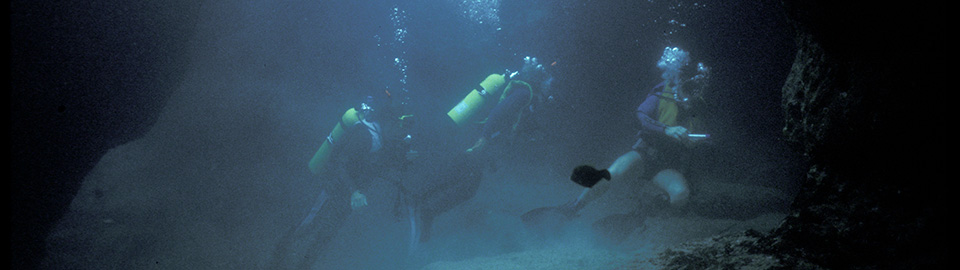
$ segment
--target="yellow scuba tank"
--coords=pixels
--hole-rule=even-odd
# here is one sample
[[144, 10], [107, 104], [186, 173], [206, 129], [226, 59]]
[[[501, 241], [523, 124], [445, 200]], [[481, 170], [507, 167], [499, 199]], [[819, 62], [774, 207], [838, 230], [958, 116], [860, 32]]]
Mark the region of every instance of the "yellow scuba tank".
[[482, 92], [474, 89], [458, 104], [450, 110], [447, 114], [458, 126], [462, 126], [468, 123], [471, 118], [480, 110], [489, 104], [494, 104], [498, 103], [501, 96], [501, 92], [506, 81], [504, 75], [500, 74], [491, 74], [484, 79], [480, 84]]
[[347, 128], [354, 125], [360, 121], [360, 114], [353, 108], [349, 108], [342, 116], [329, 135], [325, 138], [323, 143], [309, 162], [308, 167], [313, 174], [320, 174], [324, 172], [326, 165], [332, 154], [334, 145], [338, 143], [345, 133]]

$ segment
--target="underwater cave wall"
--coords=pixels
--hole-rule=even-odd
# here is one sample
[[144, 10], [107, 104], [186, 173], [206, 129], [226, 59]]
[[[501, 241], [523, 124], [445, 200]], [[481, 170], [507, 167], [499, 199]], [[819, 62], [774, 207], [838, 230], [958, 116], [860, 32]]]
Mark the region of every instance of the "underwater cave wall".
[[944, 20], [928, 7], [880, 4], [865, 5], [830, 1], [783, 1], [796, 32], [798, 55], [783, 89], [782, 106], [785, 114], [784, 136], [799, 148], [812, 164], [788, 217], [773, 234], [777, 249], [826, 267], [840, 269], [915, 269], [938, 265], [945, 255], [943, 244], [933, 241], [942, 236], [946, 211], [945, 190], [942, 185], [944, 160], [935, 157], [946, 152], [924, 129], [940, 126], [934, 123], [945, 114], [944, 99], [922, 97], [932, 89], [942, 89], [945, 82], [939, 79], [943, 72], [936, 57], [944, 52], [942, 39], [930, 27]]
[[109, 149], [140, 137], [149, 130], [165, 105], [168, 97], [179, 84], [187, 60], [183, 56], [188, 40], [192, 37], [200, 2], [154, 1], [133, 2], [121, 1], [12, 1], [10, 5], [11, 86], [12, 187], [10, 201], [12, 230], [11, 235], [11, 269], [36, 269], [45, 254], [44, 244], [48, 233], [68, 209], [85, 176]]

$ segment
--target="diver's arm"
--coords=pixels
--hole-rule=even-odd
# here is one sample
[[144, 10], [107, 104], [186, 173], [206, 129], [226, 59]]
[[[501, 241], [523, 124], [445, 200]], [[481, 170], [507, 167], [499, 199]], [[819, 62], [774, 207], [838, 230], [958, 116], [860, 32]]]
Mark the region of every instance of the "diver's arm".
[[342, 181], [348, 188], [350, 192], [350, 202], [351, 208], [355, 210], [359, 208], [367, 205], [366, 198], [361, 192], [358, 182], [355, 178], [351, 177], [347, 170], [342, 162], [337, 167], [338, 181]]
[[350, 202], [351, 208], [355, 210], [359, 208], [367, 205], [366, 198], [360, 191], [360, 187], [361, 183], [348, 172], [349, 164], [348, 158], [340, 158], [337, 163], [336, 170], [338, 181], [340, 181], [346, 186], [350, 193]]
[[525, 104], [529, 103], [529, 95], [524, 95], [522, 91], [515, 91], [496, 105], [489, 114], [486, 121], [483, 126], [481, 132], [481, 136], [476, 142], [473, 147], [469, 148], [466, 152], [476, 152], [482, 150], [486, 144], [488, 140], [505, 131], [509, 131], [511, 127], [517, 120], [517, 118], [523, 110]]
[[513, 92], [503, 100], [498, 103], [491, 111], [483, 128], [481, 133], [484, 138], [489, 139], [499, 132], [508, 131], [514, 123], [516, 123], [517, 118], [524, 109], [524, 105], [530, 102], [530, 97], [527, 91], [513, 91]]
[[660, 98], [656, 95], [648, 95], [644, 102], [637, 108], [636, 115], [641, 124], [642, 131], [653, 133], [663, 133], [667, 125], [664, 124], [656, 120], [652, 117], [656, 112]]
[[349, 173], [344, 173], [342, 179], [346, 181], [350, 191], [351, 191], [350, 202], [351, 208], [355, 210], [367, 205], [366, 196], [360, 192], [364, 183], [360, 183], [359, 179], [349, 176]]
[[336, 170], [338, 181], [342, 181], [343, 185], [347, 187], [350, 193], [350, 205], [354, 210], [367, 205], [366, 198], [361, 192], [361, 189], [367, 185], [367, 179], [361, 179], [361, 173], [357, 173], [356, 163], [363, 158], [361, 155], [369, 153], [369, 141], [361, 139], [364, 134], [360, 132], [368, 132], [361, 126], [354, 126], [349, 128], [346, 135], [337, 149], [338, 156], [335, 160]]
[[637, 117], [641, 122], [643, 131], [654, 134], [661, 134], [674, 139], [679, 140], [683, 138], [688, 133], [687, 129], [681, 126], [669, 126], [654, 119], [653, 116], [656, 112], [660, 99], [658, 95], [649, 95], [645, 101], [637, 108]]

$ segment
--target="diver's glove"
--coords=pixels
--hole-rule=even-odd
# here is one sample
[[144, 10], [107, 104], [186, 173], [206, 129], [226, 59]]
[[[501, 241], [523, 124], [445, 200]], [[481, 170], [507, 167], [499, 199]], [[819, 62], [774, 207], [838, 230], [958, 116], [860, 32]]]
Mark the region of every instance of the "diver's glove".
[[675, 139], [680, 140], [688, 133], [687, 129], [681, 126], [672, 126], [664, 128], [664, 133], [668, 136]]
[[367, 205], [367, 203], [366, 196], [362, 194], [358, 190], [353, 192], [351, 196], [351, 206], [353, 210], [354, 210], [358, 209]]
[[483, 137], [481, 137], [475, 144], [475, 145], [467, 150], [465, 151], [468, 153], [473, 153], [480, 152], [480, 150], [482, 150], [486, 143], [486, 139]]

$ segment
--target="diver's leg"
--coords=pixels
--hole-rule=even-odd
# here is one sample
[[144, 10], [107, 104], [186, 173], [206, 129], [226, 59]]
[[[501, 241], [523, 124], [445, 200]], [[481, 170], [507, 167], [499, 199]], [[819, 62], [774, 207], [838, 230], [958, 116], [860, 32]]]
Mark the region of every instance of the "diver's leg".
[[282, 235], [281, 238], [275, 248], [269, 263], [266, 269], [286, 269], [288, 264], [289, 249], [292, 247], [297, 229], [297, 226], [291, 226], [289, 230]]
[[[622, 155], [607, 169], [611, 175], [610, 181], [623, 181], [624, 177], [623, 176], [638, 164], [641, 162], [641, 154], [634, 150], [632, 150]], [[599, 182], [591, 188], [587, 188], [582, 192], [577, 201], [577, 209], [582, 208], [602, 196], [611, 187], [610, 183], [601, 182]]]
[[622, 155], [607, 169], [611, 175], [611, 181], [618, 180], [626, 173], [630, 171], [634, 166], [640, 162], [641, 158], [640, 153], [634, 150], [632, 150]]
[[690, 192], [689, 184], [683, 174], [676, 170], [670, 169], [664, 169], [656, 174], [652, 180], [652, 182], [666, 194], [670, 207], [681, 207], [685, 205], [689, 202]]
[[[639, 210], [639, 205], [636, 209], [628, 213], [615, 214], [609, 215], [593, 223], [592, 227], [595, 232], [599, 234], [602, 238], [615, 244], [620, 242], [644, 224], [645, 217]], [[642, 155], [637, 149], [643, 149], [644, 145], [641, 138], [634, 146], [634, 149], [622, 155], [607, 169], [611, 175], [611, 181], [626, 181], [628, 174], [634, 171], [637, 166], [642, 160]], [[595, 200], [612, 185], [609, 183], [604, 183], [603, 190], [599, 190], [595, 192], [584, 192], [584, 198], [590, 201]], [[600, 185], [599, 184], [593, 188], [595, 189]]]
[[269, 268], [272, 269], [283, 269], [292, 268], [297, 257], [296, 252], [299, 246], [302, 246], [302, 242], [310, 235], [317, 232], [316, 227], [313, 223], [322, 208], [330, 198], [329, 194], [326, 189], [328, 187], [321, 187], [320, 191], [314, 202], [313, 206], [307, 214], [305, 218], [294, 226], [291, 226], [289, 230], [283, 234], [274, 251]]
[[333, 191], [325, 186], [316, 200], [313, 206], [304, 219], [288, 230], [281, 238], [274, 253], [268, 269], [309, 269], [315, 262], [325, 247], [336, 234], [350, 210], [348, 199], [343, 196], [334, 196]]
[[433, 187], [419, 199], [417, 204], [420, 209], [420, 242], [428, 242], [431, 236], [432, 223], [435, 217], [440, 215], [454, 208], [471, 199], [475, 196], [483, 178], [483, 164], [477, 161], [475, 156], [460, 153], [447, 173], [443, 173], [441, 177], [446, 177], [446, 183]]
[[315, 234], [309, 234], [305, 235], [305, 241], [313, 241], [312, 243], [308, 243], [306, 249], [296, 256], [301, 259], [298, 269], [310, 269], [323, 252], [328, 248], [328, 245], [336, 235], [347, 216], [351, 213], [351, 209], [349, 205], [349, 200], [344, 197], [337, 200], [330, 201], [324, 204], [323, 208], [321, 208], [314, 223]]

